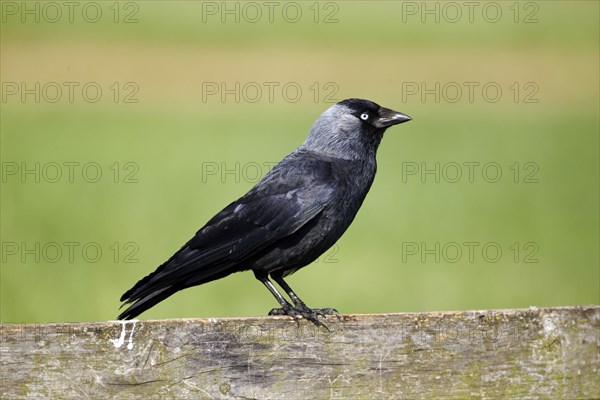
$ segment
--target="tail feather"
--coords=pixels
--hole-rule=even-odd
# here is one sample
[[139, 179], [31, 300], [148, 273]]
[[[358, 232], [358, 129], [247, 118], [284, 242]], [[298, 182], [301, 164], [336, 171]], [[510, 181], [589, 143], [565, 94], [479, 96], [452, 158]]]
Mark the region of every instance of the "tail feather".
[[236, 271], [238, 269], [232, 268], [234, 263], [224, 263], [213, 265], [206, 265], [201, 267], [191, 268], [185, 271], [175, 268], [167, 262], [159, 267], [158, 269], [136, 283], [133, 287], [123, 294], [120, 300], [125, 303], [122, 306], [130, 304], [128, 308], [118, 316], [118, 319], [131, 319], [142, 313], [178, 291], [193, 286], [199, 285], [222, 278]]
[[154, 292], [150, 295], [136, 301], [131, 305], [117, 317], [119, 320], [123, 320], [132, 319], [153, 306], [162, 301], [173, 294], [179, 290], [179, 288], [171, 286], [158, 290]]
[[[186, 244], [165, 262], [154, 271], [140, 280], [130, 289], [121, 296], [120, 301], [132, 302], [150, 293], [145, 293], [144, 289], [152, 291], [155, 291], [158, 287], [156, 282], [167, 276], [175, 277], [176, 273], [174, 272], [180, 267], [189, 264], [189, 261], [197, 261], [192, 258], [197, 252], [189, 248]], [[172, 286], [172, 284], [166, 285], [163, 279], [163, 286]]]
[[167, 263], [160, 266], [154, 271], [137, 282], [133, 287], [128, 290], [121, 296], [120, 301], [123, 302], [128, 301], [126, 302], [131, 302], [136, 300], [136, 291], [138, 296], [140, 291], [140, 290], [148, 284], [150, 280], [162, 271]]

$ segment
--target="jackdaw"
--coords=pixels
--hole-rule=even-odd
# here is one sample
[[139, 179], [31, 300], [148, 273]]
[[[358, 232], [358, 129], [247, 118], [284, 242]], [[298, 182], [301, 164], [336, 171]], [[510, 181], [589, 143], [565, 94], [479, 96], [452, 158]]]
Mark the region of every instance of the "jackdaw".
[[[385, 130], [391, 126], [412, 120], [409, 116], [363, 99], [350, 98], [335, 104], [322, 113], [313, 125], [304, 143], [275, 166], [246, 194], [226, 207], [212, 218], [175, 254], [153, 272], [139, 281], [120, 298], [123, 303], [130, 306], [119, 315], [118, 319], [131, 319], [180, 290], [219, 279], [238, 271], [252, 270], [255, 276], [276, 298], [281, 308], [271, 310], [270, 315], [287, 315], [297, 319], [304, 318], [320, 326], [319, 316], [338, 313], [335, 309], [311, 309], [295, 294], [283, 278], [314, 261], [334, 244], [351, 224], [371, 186], [376, 172], [376, 152]], [[270, 276], [288, 295], [292, 303], [285, 299], [269, 279]]]

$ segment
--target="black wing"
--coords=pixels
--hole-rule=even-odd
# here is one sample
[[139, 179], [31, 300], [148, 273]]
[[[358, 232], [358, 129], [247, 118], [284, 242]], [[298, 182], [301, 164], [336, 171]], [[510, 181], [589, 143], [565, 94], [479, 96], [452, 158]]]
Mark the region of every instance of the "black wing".
[[121, 301], [133, 304], [120, 315], [120, 319], [131, 319], [179, 290], [211, 281], [248, 268], [243, 263], [255, 253], [292, 234], [314, 218], [331, 202], [334, 182], [331, 172], [331, 163], [306, 153], [292, 153], [272, 170], [248, 193], [228, 206], [216, 215], [184, 246], [154, 272], [141, 280], [121, 297]]

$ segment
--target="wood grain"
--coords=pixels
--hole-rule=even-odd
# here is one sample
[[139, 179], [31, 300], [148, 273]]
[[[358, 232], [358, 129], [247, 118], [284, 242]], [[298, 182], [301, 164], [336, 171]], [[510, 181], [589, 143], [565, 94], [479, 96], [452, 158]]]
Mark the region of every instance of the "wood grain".
[[577, 307], [537, 308], [511, 310], [355, 315], [326, 318], [329, 331], [302, 320], [299, 324], [286, 317], [162, 320], [156, 321], [38, 324], [3, 324], [0, 328], [1, 399], [400, 399], [457, 399], [474, 398], [497, 399], [600, 399], [600, 306]]

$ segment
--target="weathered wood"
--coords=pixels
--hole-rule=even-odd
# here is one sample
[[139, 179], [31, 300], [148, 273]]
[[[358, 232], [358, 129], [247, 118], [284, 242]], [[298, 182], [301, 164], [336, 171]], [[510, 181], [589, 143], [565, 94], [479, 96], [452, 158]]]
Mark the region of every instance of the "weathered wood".
[[4, 324], [0, 329], [1, 399], [8, 399], [249, 399], [410, 399], [517, 398], [588, 399], [600, 397], [600, 306], [513, 310], [367, 315], [343, 315], [339, 321], [332, 316], [327, 319], [328, 331], [303, 321], [299, 325], [287, 317], [164, 320], [157, 321], [45, 324]]

